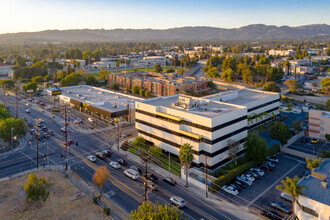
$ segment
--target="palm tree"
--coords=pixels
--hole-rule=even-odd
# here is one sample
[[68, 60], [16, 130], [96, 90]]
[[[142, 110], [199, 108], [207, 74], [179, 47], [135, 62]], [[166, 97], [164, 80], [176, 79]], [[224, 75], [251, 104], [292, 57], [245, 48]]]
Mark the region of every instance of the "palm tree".
[[292, 179], [286, 176], [286, 180], [281, 180], [282, 185], [276, 185], [276, 189], [287, 193], [291, 195], [292, 200], [293, 214], [294, 212], [295, 199], [300, 195], [304, 195], [306, 194], [302, 191], [306, 188], [306, 186], [300, 185], [298, 185], [299, 180], [297, 175]]
[[192, 147], [189, 143], [185, 143], [180, 147], [179, 154], [179, 158], [181, 162], [181, 165], [184, 167], [185, 171], [186, 179], [186, 183], [185, 187], [188, 187], [188, 172], [192, 162], [194, 158]]
[[[255, 118], [257, 124], [257, 114], [255, 113], [251, 114], [253, 115], [253, 118]], [[258, 124], [257, 127], [258, 129]]]
[[253, 118], [250, 114], [247, 118], [248, 120], [248, 125], [251, 125], [253, 122]]

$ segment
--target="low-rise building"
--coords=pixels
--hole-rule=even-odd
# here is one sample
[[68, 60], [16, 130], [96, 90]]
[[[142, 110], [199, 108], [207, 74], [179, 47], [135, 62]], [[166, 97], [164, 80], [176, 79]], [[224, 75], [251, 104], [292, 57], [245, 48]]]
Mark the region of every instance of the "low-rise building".
[[330, 159], [324, 159], [319, 168], [316, 169], [311, 172], [311, 175], [302, 178], [298, 184], [306, 187], [303, 191], [304, 195], [300, 195], [296, 198], [294, 211], [298, 219], [305, 220], [329, 220], [330, 216], [330, 189], [329, 184], [330, 172]]
[[310, 138], [311, 137], [321, 139], [326, 139], [325, 136], [326, 134], [330, 134], [330, 112], [326, 111], [316, 110], [313, 109], [309, 110], [309, 127], [308, 129]]
[[276, 56], [294, 56], [295, 52], [294, 50], [278, 50], [272, 49], [268, 51], [269, 55]]

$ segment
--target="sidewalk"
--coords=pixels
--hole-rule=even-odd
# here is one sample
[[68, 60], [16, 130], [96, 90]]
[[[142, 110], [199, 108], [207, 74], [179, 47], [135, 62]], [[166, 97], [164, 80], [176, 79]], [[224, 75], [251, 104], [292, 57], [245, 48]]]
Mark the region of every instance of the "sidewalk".
[[[237, 206], [227, 201], [221, 199], [209, 192], [208, 194], [208, 198], [205, 198], [205, 191], [198, 187], [190, 183], [189, 182], [189, 186], [188, 190], [192, 193], [193, 193], [200, 198], [212, 203], [217, 207], [222, 209], [236, 216], [237, 218], [249, 220], [260, 219], [259, 217], [249, 212], [249, 211], [248, 207], [242, 206]], [[164, 170], [164, 169], [154, 164], [149, 164], [148, 169], [152, 170], [155, 173], [164, 177], [167, 177], [169, 174], [168, 170]], [[141, 164], [141, 158], [138, 156], [133, 154], [128, 151], [126, 151], [120, 150], [120, 154], [124, 155], [129, 159], [139, 164]], [[171, 173], [171, 177], [177, 182], [177, 185], [184, 187], [185, 183], [185, 180]], [[112, 149], [116, 149], [116, 145], [114, 145]], [[132, 138], [127, 141], [135, 140]], [[120, 144], [120, 145], [124, 142], [121, 142]]]

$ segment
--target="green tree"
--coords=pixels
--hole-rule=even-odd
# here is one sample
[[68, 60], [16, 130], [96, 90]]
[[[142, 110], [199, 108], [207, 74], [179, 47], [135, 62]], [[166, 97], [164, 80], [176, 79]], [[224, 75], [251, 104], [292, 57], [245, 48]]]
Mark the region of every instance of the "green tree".
[[207, 75], [212, 78], [215, 78], [219, 76], [219, 71], [217, 67], [213, 67], [207, 70]]
[[72, 73], [69, 75], [65, 76], [65, 78], [63, 78], [60, 82], [61, 85], [64, 86], [71, 86], [78, 85], [82, 80], [83, 82], [84, 78], [83, 76], [79, 74]]
[[74, 69], [71, 68], [71, 64], [69, 63], [68, 65], [67, 63], [66, 76], [70, 75], [70, 74], [75, 72]]
[[132, 88], [132, 93], [135, 94], [139, 94], [139, 86], [138, 85], [134, 85]]
[[181, 164], [184, 168], [186, 177], [186, 183], [185, 187], [188, 187], [188, 172], [192, 162], [194, 158], [192, 147], [189, 143], [184, 143], [180, 148], [179, 153], [179, 157]]
[[246, 157], [250, 160], [252, 160], [258, 163], [259, 162], [263, 161], [267, 157], [268, 149], [267, 143], [266, 140], [260, 137], [256, 134], [255, 133], [251, 133], [249, 134], [248, 134], [246, 142], [245, 141], [244, 146], [246, 149]]
[[29, 90], [33, 90], [35, 92], [36, 91], [38, 87], [36, 82], [31, 82], [27, 84], [28, 85], [23, 86], [23, 90], [26, 92]]
[[140, 96], [144, 96], [145, 94], [145, 90], [143, 89], [139, 89], [139, 92]]
[[269, 80], [275, 82], [280, 82], [282, 79], [284, 74], [282, 70], [282, 69], [274, 67], [270, 68], [268, 72], [269, 76]]
[[227, 68], [224, 72], [222, 72], [221, 78], [226, 81], [233, 81], [237, 80], [238, 76], [231, 68]]
[[135, 146], [145, 149], [147, 147], [146, 142], [146, 140], [142, 137], [137, 136], [134, 140], [134, 142], [133, 142]]
[[49, 191], [50, 185], [47, 178], [45, 177], [40, 177], [39, 179], [35, 173], [29, 173], [27, 181], [24, 187], [24, 191], [26, 192], [26, 201], [39, 201], [41, 200], [46, 201], [49, 195]]
[[320, 166], [320, 160], [313, 160], [306, 158], [307, 165], [306, 165], [308, 169], [310, 169], [312, 171]]
[[34, 77], [30, 80], [33, 82], [35, 82], [39, 84], [43, 82], [44, 82], [44, 78], [41, 76], [38, 76]]
[[107, 69], [100, 69], [99, 76], [99, 77], [103, 79], [107, 79], [107, 78], [110, 73]]
[[110, 173], [107, 167], [105, 166], [101, 166], [97, 167], [93, 176], [92, 180], [94, 185], [99, 186], [100, 188], [100, 197], [102, 197], [102, 195], [103, 187], [105, 183], [110, 177]]
[[227, 142], [228, 150], [229, 158], [233, 160], [234, 160], [235, 164], [236, 165], [237, 165], [237, 161], [236, 160], [240, 145], [239, 142], [236, 141], [232, 139], [228, 139]]
[[321, 83], [322, 87], [330, 86], [330, 77], [327, 77], [323, 79], [322, 78]]
[[292, 199], [292, 205], [294, 211], [295, 209], [294, 207], [296, 199], [299, 195], [305, 195], [305, 193], [303, 191], [306, 187], [302, 185], [299, 185], [299, 180], [298, 176], [296, 176], [292, 179], [286, 176], [286, 180], [281, 180], [281, 184], [283, 185], [276, 185], [276, 189], [287, 193], [290, 194], [290, 195]]
[[145, 96], [149, 98], [150, 96], [151, 98], [151, 95], [149, 91], [147, 89], [145, 92]]
[[43, 80], [45, 81], [43, 82], [46, 82], [50, 81], [52, 77], [50, 76], [52, 75], [46, 75]]
[[0, 119], [3, 120], [4, 119], [12, 117], [11, 116], [7, 109], [3, 106], [5, 105], [0, 104]]
[[299, 132], [300, 130], [301, 132], [301, 123], [299, 119], [295, 119], [297, 120], [293, 120], [291, 123], [293, 129]]
[[93, 76], [91, 75], [87, 77], [86, 80], [86, 84], [89, 85], [94, 86], [96, 83], [96, 78]]
[[162, 68], [160, 64], [155, 64], [155, 72], [160, 73], [162, 70]]
[[119, 85], [115, 82], [114, 82], [111, 87], [111, 89], [115, 90], [119, 90]]
[[4, 89], [11, 89], [15, 86], [15, 82], [12, 80], [0, 80], [0, 86]]
[[232, 69], [230, 70], [236, 71], [236, 62], [234, 58], [230, 57], [229, 57], [224, 60], [221, 68], [223, 72], [227, 70], [228, 69]]
[[266, 83], [265, 82], [263, 90], [266, 91], [275, 92], [280, 93], [281, 91], [280, 87], [274, 82], [270, 81]]
[[288, 139], [290, 139], [291, 135], [289, 127], [285, 124], [281, 122], [275, 122], [272, 126], [269, 131], [270, 133], [270, 138], [278, 140], [281, 144], [282, 146], [287, 143]]
[[178, 206], [171, 206], [167, 204], [164, 205], [157, 202], [156, 203], [155, 205], [148, 201], [144, 201], [138, 208], [138, 210], [132, 210], [130, 214], [130, 218], [133, 220], [165, 220], [163, 219], [170, 220], [175, 220], [184, 219], [183, 216], [183, 212], [178, 210]]
[[242, 72], [242, 78], [244, 82], [248, 83], [253, 82], [254, 78], [253, 80], [253, 75], [250, 69], [246, 68], [248, 69], [244, 69]]
[[5, 141], [11, 141], [11, 132], [12, 128], [14, 128], [13, 133], [14, 136], [18, 136], [19, 137], [25, 134], [24, 123], [21, 119], [17, 118], [17, 119], [11, 117], [3, 120], [0, 120], [0, 137]]
[[297, 80], [289, 79], [291, 80], [286, 80], [283, 84], [288, 86], [290, 90], [290, 92], [295, 93], [297, 90]]
[[[330, 151], [323, 149], [319, 149], [319, 152], [317, 156], [321, 158], [330, 158]], [[330, 136], [329, 139], [326, 140], [330, 140]]]

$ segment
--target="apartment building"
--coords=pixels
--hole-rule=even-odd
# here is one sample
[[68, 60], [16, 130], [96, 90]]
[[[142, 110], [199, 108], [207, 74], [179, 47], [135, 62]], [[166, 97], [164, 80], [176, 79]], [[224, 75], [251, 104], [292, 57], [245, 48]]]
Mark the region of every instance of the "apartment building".
[[326, 111], [316, 110], [313, 109], [309, 110], [309, 127], [308, 129], [310, 138], [311, 137], [321, 139], [325, 139], [325, 135], [328, 134], [330, 134], [330, 112]]
[[330, 214], [330, 190], [328, 181], [330, 177], [330, 159], [324, 159], [319, 168], [313, 170], [309, 176], [302, 178], [298, 184], [305, 186], [304, 195], [299, 195], [295, 202], [295, 209], [294, 211], [298, 219], [305, 220], [329, 220]]
[[[185, 95], [176, 95], [165, 97], [159, 97], [136, 102], [135, 106], [136, 112], [136, 127], [138, 131], [138, 135], [153, 143], [162, 149], [168, 151], [172, 154], [177, 155], [182, 144], [189, 143], [193, 147], [194, 153], [193, 166], [198, 167], [203, 166], [204, 159], [203, 154], [211, 159], [208, 161], [211, 171], [229, 162], [228, 148], [227, 144], [229, 139], [234, 140], [242, 144], [245, 140], [248, 129], [253, 127], [256, 123], [260, 123], [260, 120], [256, 118], [250, 121], [248, 116], [265, 112], [275, 112], [275, 116], [278, 115], [279, 101], [279, 94], [253, 90], [248, 90], [244, 89], [236, 92], [219, 94], [205, 98], [196, 98]], [[241, 144], [238, 154], [239, 155], [243, 154], [244, 150]], [[267, 114], [263, 121], [274, 119]]]
[[294, 56], [295, 52], [294, 50], [278, 50], [272, 49], [268, 51], [269, 55], [276, 56]]

